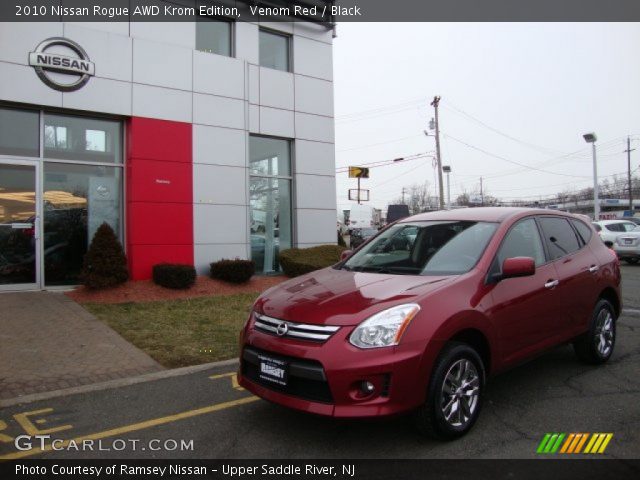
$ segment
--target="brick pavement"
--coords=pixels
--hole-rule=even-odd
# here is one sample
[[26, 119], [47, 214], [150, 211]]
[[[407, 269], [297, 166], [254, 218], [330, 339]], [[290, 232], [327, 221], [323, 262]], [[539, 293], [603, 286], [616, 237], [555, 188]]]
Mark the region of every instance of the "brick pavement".
[[61, 389], [158, 371], [164, 369], [149, 356], [122, 338], [115, 332], [62, 293], [52, 292], [0, 293], [0, 399], [13, 398], [29, 394]]

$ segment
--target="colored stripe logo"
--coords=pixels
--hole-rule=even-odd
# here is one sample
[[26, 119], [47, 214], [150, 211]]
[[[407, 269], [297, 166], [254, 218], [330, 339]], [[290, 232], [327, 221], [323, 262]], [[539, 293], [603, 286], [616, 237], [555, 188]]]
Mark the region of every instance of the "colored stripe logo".
[[546, 433], [542, 439], [536, 451], [539, 454], [603, 454], [612, 438], [614, 433]]

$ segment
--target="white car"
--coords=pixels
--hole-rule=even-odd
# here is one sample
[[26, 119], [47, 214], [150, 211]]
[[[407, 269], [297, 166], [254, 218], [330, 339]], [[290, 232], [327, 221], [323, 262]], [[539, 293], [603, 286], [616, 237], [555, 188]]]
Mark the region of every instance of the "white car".
[[613, 249], [621, 260], [624, 260], [631, 264], [637, 263], [640, 259], [640, 227], [633, 222], [622, 220], [606, 220], [593, 223], [594, 227], [605, 244]]

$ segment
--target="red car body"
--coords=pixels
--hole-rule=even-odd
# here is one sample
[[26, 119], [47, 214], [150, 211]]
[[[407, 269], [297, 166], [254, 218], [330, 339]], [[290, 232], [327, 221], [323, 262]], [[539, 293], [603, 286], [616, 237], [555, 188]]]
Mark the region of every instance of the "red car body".
[[[585, 223], [593, 233], [578, 251], [537, 267], [532, 275], [495, 282], [488, 281], [488, 272], [505, 235], [515, 223], [525, 218], [551, 216], [583, 221], [575, 216], [554, 211], [510, 208], [476, 208], [428, 213], [404, 219], [398, 223], [448, 220], [470, 220], [497, 223], [495, 232], [474, 267], [462, 275], [427, 276], [353, 272], [331, 267], [289, 280], [263, 293], [255, 303], [253, 311], [240, 336], [241, 364], [238, 376], [240, 385], [261, 398], [302, 411], [337, 417], [368, 417], [390, 415], [411, 411], [424, 403], [435, 360], [447, 342], [454, 340], [471, 344], [481, 356], [487, 373], [494, 374], [520, 363], [550, 348], [570, 341], [588, 330], [591, 313], [598, 299], [607, 298], [618, 314], [621, 310], [619, 265], [615, 254], [604, 245], [590, 225]], [[397, 345], [384, 348], [360, 349], [349, 342], [350, 333], [364, 320], [386, 308], [409, 303], [421, 306]], [[258, 316], [310, 325], [339, 327], [324, 343], [287, 337], [254, 328]], [[257, 361], [264, 356], [286, 362], [288, 366], [287, 386], [275, 385], [260, 380]], [[371, 395], [362, 390], [364, 380], [374, 385]]]

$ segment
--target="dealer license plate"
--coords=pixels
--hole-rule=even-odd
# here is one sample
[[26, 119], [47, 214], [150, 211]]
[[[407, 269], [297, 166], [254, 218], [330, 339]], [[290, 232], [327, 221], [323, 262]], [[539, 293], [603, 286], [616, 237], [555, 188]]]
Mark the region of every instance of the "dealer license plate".
[[265, 381], [283, 386], [287, 386], [287, 373], [288, 367], [287, 362], [269, 357], [260, 355], [259, 358], [260, 363], [259, 366], [260, 371], [259, 374], [260, 379]]

